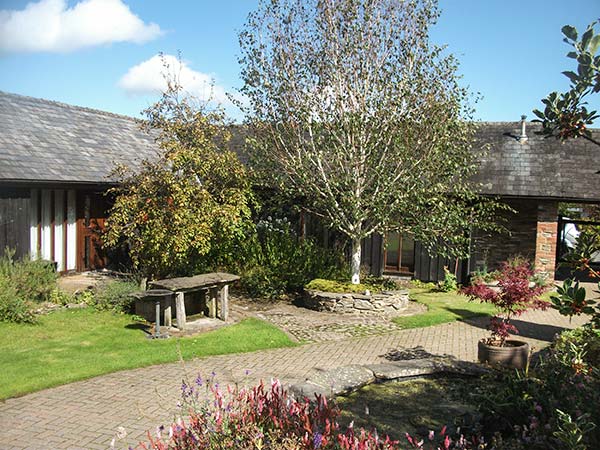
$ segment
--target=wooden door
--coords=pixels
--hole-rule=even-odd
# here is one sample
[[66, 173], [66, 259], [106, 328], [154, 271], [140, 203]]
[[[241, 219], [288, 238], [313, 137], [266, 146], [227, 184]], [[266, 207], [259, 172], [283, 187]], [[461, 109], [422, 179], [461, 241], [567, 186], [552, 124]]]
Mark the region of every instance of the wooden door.
[[102, 246], [101, 236], [105, 226], [107, 208], [107, 204], [106, 200], [102, 194], [94, 192], [78, 192], [77, 201], [77, 271], [92, 270], [97, 270], [105, 268], [107, 264], [107, 258]]

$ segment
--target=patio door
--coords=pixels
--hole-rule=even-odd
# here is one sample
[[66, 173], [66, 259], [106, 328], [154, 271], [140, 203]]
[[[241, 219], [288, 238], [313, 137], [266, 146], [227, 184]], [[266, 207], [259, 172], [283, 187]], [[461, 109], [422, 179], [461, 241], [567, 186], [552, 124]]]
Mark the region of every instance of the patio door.
[[93, 192], [79, 192], [77, 202], [77, 234], [78, 238], [77, 253], [77, 271], [104, 269], [106, 267], [107, 261], [105, 253], [102, 247], [101, 236], [105, 226], [106, 208], [106, 201], [101, 194]]
[[385, 270], [383, 271], [390, 273], [397, 273], [410, 275], [414, 272], [415, 250], [415, 246], [414, 241], [411, 237], [405, 236], [397, 232], [390, 232], [386, 234], [385, 241], [384, 264]]

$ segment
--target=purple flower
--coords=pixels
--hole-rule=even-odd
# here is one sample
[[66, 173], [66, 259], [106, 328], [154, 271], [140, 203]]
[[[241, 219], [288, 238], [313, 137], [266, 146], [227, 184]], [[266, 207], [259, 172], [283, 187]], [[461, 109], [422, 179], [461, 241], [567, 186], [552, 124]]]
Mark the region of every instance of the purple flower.
[[314, 435], [313, 440], [313, 444], [315, 449], [317, 449], [321, 447], [323, 437], [321, 433], [317, 432]]
[[195, 380], [195, 384], [198, 386], [202, 386], [203, 384], [203, 380], [200, 374], [199, 374]]

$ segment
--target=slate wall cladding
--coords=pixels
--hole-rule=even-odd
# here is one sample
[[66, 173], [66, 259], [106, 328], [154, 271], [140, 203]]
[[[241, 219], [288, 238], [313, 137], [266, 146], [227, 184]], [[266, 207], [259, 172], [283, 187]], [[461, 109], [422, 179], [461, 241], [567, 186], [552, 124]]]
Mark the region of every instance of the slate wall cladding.
[[538, 200], [530, 199], [510, 199], [505, 201], [516, 213], [507, 212], [503, 214], [504, 225], [510, 233], [494, 233], [488, 234], [474, 233], [472, 243], [472, 250], [469, 271], [480, 270], [485, 267], [491, 271], [499, 268], [500, 264], [512, 256], [520, 255], [534, 261], [536, 254], [536, 245], [538, 210]]

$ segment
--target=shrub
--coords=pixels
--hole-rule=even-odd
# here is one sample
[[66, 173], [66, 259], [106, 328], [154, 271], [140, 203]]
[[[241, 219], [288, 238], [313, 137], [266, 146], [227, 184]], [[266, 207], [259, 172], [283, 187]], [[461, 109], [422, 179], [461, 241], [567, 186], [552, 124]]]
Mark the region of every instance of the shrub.
[[474, 271], [470, 275], [470, 279], [472, 284], [481, 283], [490, 283], [496, 280], [499, 273], [496, 271], [489, 272], [487, 266], [484, 265], [483, 267]]
[[[483, 414], [483, 427], [488, 432], [498, 431], [506, 435], [515, 433], [532, 449], [561, 448], [600, 448], [600, 367], [599, 362], [600, 332], [586, 328], [563, 332], [554, 342], [552, 346], [538, 364], [525, 373], [521, 372], [506, 371], [493, 373], [480, 396], [480, 409]], [[572, 447], [572, 443], [579, 440], [579, 446]]]
[[527, 260], [516, 258], [503, 263], [497, 277], [498, 283], [498, 290], [491, 288], [482, 282], [478, 282], [462, 289], [461, 293], [470, 297], [471, 300], [477, 300], [490, 303], [497, 307], [501, 312], [501, 316], [492, 317], [490, 323], [491, 336], [487, 341], [487, 345], [503, 346], [510, 333], [518, 333], [517, 328], [510, 323], [512, 317], [520, 315], [530, 308], [537, 308], [544, 309], [548, 307], [549, 303], [539, 299], [546, 287], [535, 284], [530, 286], [534, 274]]
[[[182, 383], [182, 413], [190, 418], [185, 422], [181, 419], [167, 428], [160, 426], [155, 434], [148, 434], [149, 443], [140, 443], [139, 448], [159, 450], [223, 449], [228, 448], [243, 450], [317, 450], [400, 450], [399, 442], [377, 435], [376, 430], [355, 430], [352, 424], [343, 431], [336, 420], [340, 414], [339, 408], [322, 396], [316, 396], [312, 403], [308, 398], [295, 399], [289, 395], [277, 380], [272, 380], [270, 387], [262, 383], [249, 389], [228, 388], [222, 391], [212, 378], [206, 382], [199, 376], [195, 383]], [[466, 439], [461, 436], [453, 440], [445, 434], [445, 429], [437, 436], [431, 431], [428, 444], [407, 435], [407, 443], [411, 448], [426, 449], [482, 449], [487, 446], [479, 439]], [[208, 399], [202, 395], [203, 389], [208, 393]]]
[[101, 284], [96, 287], [94, 295], [94, 306], [100, 310], [110, 310], [121, 313], [132, 313], [135, 300], [131, 295], [134, 292], [139, 291], [139, 284], [132, 280], [113, 280]]
[[332, 251], [321, 247], [310, 239], [299, 239], [292, 230], [290, 224], [287, 220], [274, 220], [270, 219], [258, 222], [255, 229], [248, 233], [242, 251], [239, 270], [241, 274], [241, 285], [251, 296], [275, 298], [285, 293], [298, 292], [311, 280], [315, 278], [331, 278], [339, 276], [347, 270], [343, 261]]
[[38, 302], [50, 301], [53, 292], [57, 287], [57, 275], [52, 263], [44, 260], [32, 260], [27, 257], [14, 261], [14, 250], [6, 249], [3, 256], [0, 259], [0, 277], [8, 277], [22, 299], [29, 301]]
[[438, 286], [438, 290], [442, 292], [455, 292], [458, 288], [457, 279], [456, 275], [450, 272], [447, 267], [444, 267], [444, 280], [440, 282]]
[[318, 278], [311, 281], [305, 287], [305, 289], [337, 293], [364, 293], [365, 291], [369, 291], [373, 293], [378, 293], [384, 290], [392, 290], [397, 289], [397, 285], [393, 281], [381, 278], [370, 277], [366, 277], [361, 284], [353, 284], [348, 281], [331, 280]]
[[34, 323], [36, 319], [30, 303], [22, 298], [12, 282], [10, 278], [0, 275], [0, 321], [22, 323]]

